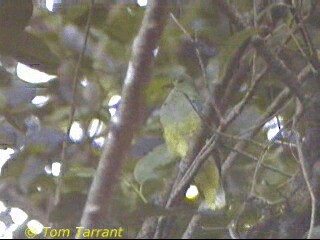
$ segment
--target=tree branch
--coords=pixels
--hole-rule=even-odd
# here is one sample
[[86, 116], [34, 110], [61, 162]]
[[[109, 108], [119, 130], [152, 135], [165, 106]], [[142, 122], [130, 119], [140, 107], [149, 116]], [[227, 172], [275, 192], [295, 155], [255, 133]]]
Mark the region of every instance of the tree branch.
[[190, 222], [189, 223], [187, 228], [183, 234], [182, 239], [191, 239], [194, 233], [199, 227], [199, 223], [201, 219], [201, 215], [199, 214], [195, 214], [192, 218]]
[[[252, 41], [253, 45], [257, 51], [257, 52], [279, 76], [284, 85], [288, 87], [298, 98], [302, 103], [304, 98], [299, 86], [297, 77], [286, 65], [280, 58], [270, 51], [266, 45], [261, 37], [257, 35], [253, 37]], [[218, 0], [217, 3], [220, 8], [230, 19], [237, 27], [240, 30], [250, 29], [250, 26], [244, 22], [239, 13], [226, 1], [222, 0]]]
[[306, 167], [306, 160], [302, 151], [302, 146], [300, 138], [298, 132], [296, 132], [295, 137], [296, 142], [299, 156], [299, 159], [303, 175], [305, 181], [311, 198], [311, 213], [309, 230], [308, 232], [307, 239], [311, 239], [312, 237], [314, 227], [315, 223], [316, 211], [316, 198], [311, 185], [309, 175], [307, 172]]
[[[77, 64], [74, 71], [72, 83], [72, 100], [69, 115], [69, 119], [66, 134], [68, 136], [70, 136], [72, 126], [73, 121], [74, 123], [76, 108], [76, 104], [75, 100], [76, 98], [77, 90], [79, 79], [79, 72], [84, 56], [87, 46], [89, 35], [94, 4], [94, 0], [91, 0], [91, 4], [89, 13], [87, 19], [85, 36], [82, 49], [78, 59]], [[63, 181], [62, 181], [65, 173], [67, 169], [66, 152], [67, 147], [68, 143], [67, 142], [67, 138], [64, 138], [63, 145], [62, 143], [61, 160], [61, 173], [58, 180], [55, 196], [55, 206], [56, 204], [57, 206], [60, 201], [61, 192], [62, 188]]]
[[161, 34], [164, 28], [168, 13], [167, 1], [150, 1], [143, 19], [140, 30], [133, 43], [131, 60], [129, 63], [122, 94], [122, 103], [119, 110], [120, 113], [118, 121], [113, 123], [108, 134], [101, 158], [99, 162], [98, 168], [88, 195], [88, 199], [84, 210], [80, 226], [87, 228], [95, 228], [105, 223], [107, 207], [110, 207], [115, 186], [117, 184], [120, 170], [130, 146], [135, 133], [141, 125], [141, 114], [144, 110], [144, 88], [150, 81], [155, 58], [153, 51], [157, 48]]
[[[246, 139], [250, 139], [254, 137], [260, 130], [264, 125], [279, 109], [285, 105], [287, 101], [291, 98], [291, 92], [288, 88], [283, 89], [266, 110], [263, 115], [254, 126], [250, 129], [248, 135], [247, 133]], [[244, 151], [249, 144], [247, 141], [242, 140], [237, 143], [233, 149], [238, 150], [231, 152], [224, 162], [222, 166], [222, 176], [225, 176], [228, 171], [231, 167], [233, 163], [237, 158], [239, 153], [237, 152], [238, 151]], [[305, 82], [308, 77], [310, 73], [309, 67], [305, 68], [299, 73], [297, 78], [299, 83], [302, 84]]]

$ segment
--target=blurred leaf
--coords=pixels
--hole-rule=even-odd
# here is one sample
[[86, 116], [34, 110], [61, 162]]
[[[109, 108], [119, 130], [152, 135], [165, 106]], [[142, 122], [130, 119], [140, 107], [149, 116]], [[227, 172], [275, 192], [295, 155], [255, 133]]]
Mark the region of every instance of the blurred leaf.
[[43, 192], [49, 194], [54, 194], [56, 189], [56, 184], [54, 180], [53, 176], [44, 175], [44, 174], [34, 179], [34, 180], [30, 186], [28, 186], [32, 189], [36, 189], [39, 188], [42, 190], [39, 192]]
[[48, 116], [46, 116], [50, 122], [55, 123], [59, 123], [60, 126], [64, 126], [67, 124], [65, 124], [68, 120], [70, 109], [70, 107], [68, 106], [59, 106], [59, 108], [56, 108], [54, 112], [52, 112], [52, 114]]
[[[136, 139], [133, 144], [131, 149], [131, 153], [133, 157], [139, 159], [143, 157], [153, 149], [160, 144], [164, 142], [163, 141], [161, 137], [156, 135], [150, 135], [144, 134], [144, 136]], [[148, 122], [148, 125], [153, 124]], [[159, 126], [158, 124], [158, 128], [159, 130]]]
[[23, 172], [25, 165], [23, 161], [15, 160], [10, 160], [6, 162], [1, 169], [1, 173], [0, 178], [2, 180], [8, 180], [8, 179], [12, 180], [17, 181], [22, 172]]
[[0, 52], [13, 57], [18, 61], [26, 65], [33, 65], [33, 67], [41, 71], [45, 72], [49, 74], [56, 74], [56, 71], [59, 65], [60, 61], [57, 56], [52, 53], [47, 45], [39, 38], [29, 33], [24, 32], [19, 39], [14, 39], [10, 42], [2, 43], [0, 41]]
[[176, 159], [172, 157], [169, 153], [165, 144], [162, 144], [154, 149], [144, 157], [138, 161], [134, 170], [134, 176], [137, 182], [142, 185], [143, 184], [148, 181], [160, 179], [164, 176], [164, 170], [167, 165], [168, 167], [168, 164], [173, 163]]
[[18, 0], [14, 1], [6, 0], [1, 0], [0, 3], [0, 41], [4, 41], [11, 40], [19, 35], [25, 28], [28, 24], [29, 21], [32, 16], [33, 10], [33, 5], [32, 0]]
[[124, 44], [130, 43], [137, 32], [140, 25], [143, 14], [143, 9], [138, 7], [122, 5], [119, 5], [114, 5], [108, 16], [107, 24], [105, 29], [107, 33], [111, 38], [120, 42]]
[[245, 30], [236, 33], [231, 36], [225, 41], [224, 46], [223, 46], [219, 55], [219, 64], [220, 62], [219, 71], [219, 78], [222, 79], [226, 76], [227, 70], [228, 72], [230, 67], [231, 68], [234, 66], [230, 66], [232, 58], [233, 58], [238, 49], [240, 49], [253, 35], [258, 33], [258, 29], [247, 29], [249, 30]]
[[[284, 200], [289, 191], [290, 178], [279, 173], [269, 170], [265, 168], [261, 168], [259, 172], [258, 179], [258, 183], [256, 191], [263, 199], [269, 202], [275, 202], [280, 200]], [[289, 175], [294, 176], [299, 169], [299, 165], [292, 156], [286, 156], [281, 146], [274, 151], [268, 154], [268, 156], [265, 160], [264, 163]]]
[[161, 216], [166, 216], [168, 217], [173, 216], [186, 217], [190, 217], [197, 212], [197, 208], [193, 206], [194, 207], [186, 206], [180, 206], [176, 208], [167, 209], [163, 207], [150, 203], [146, 204], [144, 204], [139, 208], [135, 214], [140, 217], [144, 217]]
[[4, 67], [0, 66], [0, 87], [4, 87], [9, 85], [10, 81], [14, 78], [13, 74], [9, 73]]
[[68, 171], [67, 174], [71, 176], [77, 176], [83, 178], [92, 178], [96, 172], [94, 168], [90, 167], [78, 166], [71, 166]]
[[115, 60], [128, 61], [130, 56], [130, 48], [126, 48], [122, 43], [117, 41], [113, 41], [112, 39], [106, 41], [106, 46], [105, 46], [107, 53], [115, 59]]
[[67, 21], [66, 24], [69, 22], [72, 22], [78, 25], [83, 25], [83, 18], [87, 19], [87, 15], [90, 5], [88, 4], [78, 4], [77, 7], [63, 7], [62, 5], [62, 10], [61, 12], [64, 20]]
[[71, 174], [67, 174], [63, 179], [63, 192], [66, 193], [78, 192], [81, 193], [86, 194], [90, 185], [92, 179], [87, 177], [88, 176], [82, 177], [76, 176]]
[[7, 98], [3, 92], [3, 91], [0, 90], [0, 110], [4, 110], [7, 105]]
[[35, 156], [40, 155], [46, 152], [47, 150], [46, 146], [42, 144], [34, 144], [32, 141], [28, 146], [27, 150], [25, 151], [31, 156]]
[[254, 207], [247, 209], [238, 223], [238, 228], [237, 230], [242, 233], [244, 233], [248, 231], [252, 228], [254, 227], [261, 217], [259, 214], [259, 209], [256, 208], [256, 206], [252, 206]]
[[54, 208], [50, 213], [49, 221], [60, 225], [66, 227], [66, 223], [69, 226], [73, 224], [78, 224], [78, 222], [81, 217], [82, 211], [87, 198], [87, 196], [83, 194], [76, 192], [72, 192], [70, 193], [62, 194], [61, 196], [61, 200], [58, 205], [54, 207]]

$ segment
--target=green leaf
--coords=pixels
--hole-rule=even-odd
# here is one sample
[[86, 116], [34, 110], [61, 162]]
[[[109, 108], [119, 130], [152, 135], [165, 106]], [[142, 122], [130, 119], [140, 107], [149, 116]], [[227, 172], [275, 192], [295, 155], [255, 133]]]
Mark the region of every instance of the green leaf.
[[39, 176], [34, 180], [29, 188], [31, 189], [35, 189], [39, 187], [41, 187], [42, 191], [49, 194], [50, 193], [54, 193], [56, 188], [56, 184], [52, 176], [48, 176], [48, 175], [43, 174]]
[[17, 180], [23, 171], [23, 170], [25, 167], [25, 163], [24, 161], [14, 160], [9, 160], [2, 166], [1, 171], [0, 179], [1, 181], [10, 180]]
[[129, 6], [131, 7], [126, 7], [122, 5], [115, 5], [112, 9], [109, 14], [108, 19], [105, 30], [111, 39], [118, 41], [121, 43], [126, 44], [130, 42], [136, 34], [140, 25], [141, 20], [143, 15], [143, 9], [136, 7]]
[[76, 166], [72, 166], [68, 171], [68, 175], [72, 176], [76, 176], [84, 178], [91, 178], [93, 177], [95, 173], [95, 169], [91, 167]]
[[50, 51], [49, 47], [39, 38], [27, 32], [24, 32], [19, 39], [13, 40], [10, 42], [0, 43], [0, 52], [6, 55], [12, 56], [18, 61], [27, 65], [33, 64], [35, 68], [41, 71], [45, 72], [49, 74], [56, 74], [56, 71], [60, 63], [60, 61], [58, 57]]
[[165, 144], [161, 144], [163, 145], [158, 146], [145, 156], [139, 160], [135, 167], [134, 172], [134, 176], [137, 182], [141, 184], [142, 184], [148, 181], [160, 179], [165, 175], [164, 168], [175, 161], [175, 157], [174, 159], [169, 153]]
[[89, 5], [85, 4], [78, 4], [77, 7], [69, 8], [62, 8], [62, 10], [61, 12], [63, 17], [65, 17], [62, 19], [66, 21], [66, 25], [70, 22], [76, 23], [78, 25], [84, 16], [86, 18], [88, 13], [89, 7]]
[[[258, 195], [266, 201], [272, 204], [272, 203], [277, 202], [283, 200], [285, 196], [288, 196], [290, 190], [290, 186], [291, 182], [289, 177], [265, 168], [260, 168], [259, 173], [257, 179], [257, 183], [255, 191]], [[291, 157], [286, 156], [283, 152], [282, 148], [276, 148], [275, 152], [269, 153], [268, 157], [264, 161], [264, 163], [276, 169], [289, 175], [294, 176], [299, 169], [299, 165], [295, 159]]]
[[52, 222], [60, 224], [64, 224], [65, 226], [68, 224], [74, 224], [78, 222], [81, 217], [82, 211], [83, 208], [87, 198], [86, 194], [82, 194], [77, 192], [69, 192], [71, 193], [62, 194], [61, 197], [61, 201], [57, 204], [59, 205], [54, 206], [53, 210], [50, 212], [49, 221]]
[[116, 60], [125, 61], [129, 61], [128, 60], [130, 56], [130, 52], [131, 48], [125, 47], [124, 46], [121, 42], [112, 40], [113, 39], [108, 39], [106, 42], [106, 47], [105, 45], [106, 51], [109, 53], [107, 54], [111, 56]]
[[230, 65], [233, 57], [237, 50], [241, 48], [253, 35], [258, 33], [258, 29], [249, 29], [234, 34], [234, 35], [230, 36], [225, 43], [219, 55], [219, 64], [220, 62], [219, 71], [219, 79], [223, 79], [226, 75], [230, 68], [234, 67]]
[[79, 192], [85, 194], [86, 194], [91, 182], [91, 178], [68, 175], [63, 178], [63, 193]]

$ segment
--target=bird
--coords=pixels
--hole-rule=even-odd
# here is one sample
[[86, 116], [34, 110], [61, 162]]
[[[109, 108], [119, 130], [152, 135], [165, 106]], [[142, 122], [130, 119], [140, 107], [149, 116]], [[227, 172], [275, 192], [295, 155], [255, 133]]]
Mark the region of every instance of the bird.
[[[160, 110], [160, 121], [162, 125], [164, 138], [170, 153], [175, 157], [182, 158], [186, 157], [190, 149], [190, 141], [200, 127], [202, 119], [200, 116], [201, 107], [198, 107], [201, 101], [200, 96], [197, 92], [194, 83], [191, 79], [183, 79], [176, 82], [173, 88], [168, 95]], [[199, 170], [194, 179], [195, 184], [202, 194], [204, 198], [198, 209], [204, 211], [213, 211], [222, 208], [225, 204], [225, 196], [220, 177], [220, 172], [216, 163], [212, 156], [210, 156]]]

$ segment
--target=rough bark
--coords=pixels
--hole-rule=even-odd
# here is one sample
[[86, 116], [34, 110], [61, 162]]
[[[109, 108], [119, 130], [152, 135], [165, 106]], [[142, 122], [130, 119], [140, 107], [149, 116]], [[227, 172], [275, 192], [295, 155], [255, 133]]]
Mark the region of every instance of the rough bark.
[[155, 58], [153, 51], [157, 48], [168, 14], [168, 10], [167, 1], [151, 1], [147, 8], [140, 30], [134, 41], [133, 46], [131, 60], [129, 63], [122, 94], [122, 103], [120, 107], [119, 121], [113, 123], [108, 134], [101, 158], [91, 187], [81, 221], [81, 226], [87, 228], [95, 228], [105, 226], [106, 213], [112, 202], [112, 198], [119, 176], [120, 170], [130, 146], [134, 135], [141, 125], [141, 115], [145, 108], [144, 104], [143, 93], [145, 88], [150, 81]]

